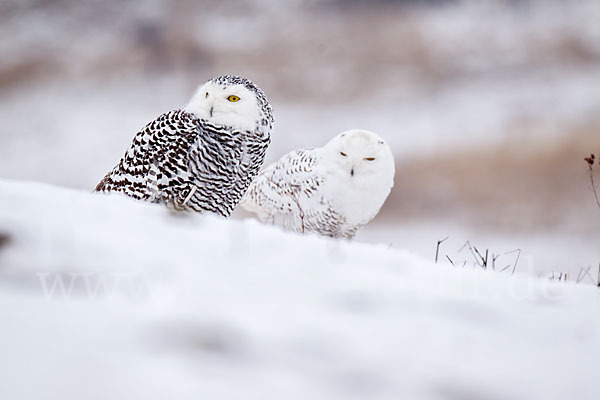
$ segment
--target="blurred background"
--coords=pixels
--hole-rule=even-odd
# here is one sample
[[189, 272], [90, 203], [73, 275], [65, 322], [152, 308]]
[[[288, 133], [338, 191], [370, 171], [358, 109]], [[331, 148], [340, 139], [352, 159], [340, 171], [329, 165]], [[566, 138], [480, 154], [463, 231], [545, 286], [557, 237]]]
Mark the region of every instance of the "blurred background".
[[267, 164], [295, 148], [319, 146], [344, 129], [363, 128], [377, 132], [389, 142], [397, 161], [396, 186], [378, 217], [357, 236], [358, 241], [383, 242], [433, 259], [437, 240], [450, 237], [441, 247], [440, 259], [447, 255], [457, 264], [473, 261], [460, 246], [467, 241], [501, 255], [499, 265], [512, 263], [515, 255], [503, 253], [519, 248], [523, 252], [519, 269], [542, 275], [554, 271], [577, 273], [581, 268], [600, 263], [600, 209], [595, 206], [584, 157], [600, 150], [600, 4], [594, 0], [565, 1], [555, 0], [306, 0], [122, 1], [113, 0], [1, 0], [0, 7], [0, 178], [40, 181], [90, 191], [123, 154], [137, 130], [163, 112], [183, 106], [199, 84], [215, 76], [228, 73], [249, 77], [266, 92], [274, 109], [276, 124]]

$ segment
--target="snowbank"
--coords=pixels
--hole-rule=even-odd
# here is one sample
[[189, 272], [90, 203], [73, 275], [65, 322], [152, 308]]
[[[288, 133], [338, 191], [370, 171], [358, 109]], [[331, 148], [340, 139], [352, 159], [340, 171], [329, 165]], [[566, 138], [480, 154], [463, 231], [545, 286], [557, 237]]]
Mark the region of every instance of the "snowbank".
[[0, 234], [9, 237], [0, 248], [0, 377], [0, 398], [123, 399], [366, 399], [463, 399], [467, 398], [522, 399], [596, 398], [597, 363], [600, 358], [598, 310], [600, 291], [596, 288], [433, 265], [409, 253], [378, 246], [287, 234], [251, 220], [239, 221], [196, 215], [173, 215], [163, 208], [115, 196], [98, 195], [32, 183], [0, 181]]

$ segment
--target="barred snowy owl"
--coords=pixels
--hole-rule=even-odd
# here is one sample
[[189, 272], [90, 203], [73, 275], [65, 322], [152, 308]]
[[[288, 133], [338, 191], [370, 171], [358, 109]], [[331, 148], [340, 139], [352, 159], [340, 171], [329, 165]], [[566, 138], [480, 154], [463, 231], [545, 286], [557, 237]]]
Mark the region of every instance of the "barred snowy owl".
[[297, 232], [315, 232], [332, 237], [353, 238], [357, 231], [366, 224], [377, 214], [393, 187], [394, 173], [394, 159], [388, 146], [377, 134], [364, 130], [349, 130], [338, 135], [321, 148], [298, 150], [290, 152], [261, 172], [251, 185], [241, 203], [242, 207], [249, 211], [256, 213], [261, 221], [281, 226], [285, 229]]
[[149, 123], [136, 134], [130, 147], [116, 166], [104, 177], [94, 190], [105, 192], [119, 192], [135, 198], [157, 203], [164, 203], [178, 210], [209, 211], [228, 217], [244, 194], [263, 163], [266, 150], [269, 144], [273, 121], [271, 107], [262, 90], [245, 78], [227, 75], [215, 78], [202, 85], [183, 109], [167, 112]]

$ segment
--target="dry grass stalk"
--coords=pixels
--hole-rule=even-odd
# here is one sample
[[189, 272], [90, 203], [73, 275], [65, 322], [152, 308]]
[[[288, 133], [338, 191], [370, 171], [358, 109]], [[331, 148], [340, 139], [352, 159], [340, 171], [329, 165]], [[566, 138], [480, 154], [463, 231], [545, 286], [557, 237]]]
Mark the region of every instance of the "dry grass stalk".
[[600, 202], [594, 179], [593, 171], [593, 167], [595, 162], [595, 155], [591, 153], [590, 157], [588, 157], [584, 158], [588, 165], [588, 172], [593, 192], [597, 206], [600, 208]]
[[439, 253], [440, 245], [450, 237], [447, 237], [445, 238], [437, 241], [437, 243], [435, 257], [435, 263], [439, 262], [438, 261], [438, 259]]

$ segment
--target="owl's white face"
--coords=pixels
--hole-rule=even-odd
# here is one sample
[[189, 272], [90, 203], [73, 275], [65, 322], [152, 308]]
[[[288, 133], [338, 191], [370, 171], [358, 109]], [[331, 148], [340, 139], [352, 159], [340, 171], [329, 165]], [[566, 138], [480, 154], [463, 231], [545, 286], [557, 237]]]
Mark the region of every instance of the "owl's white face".
[[386, 179], [393, 178], [394, 170], [394, 163], [392, 154], [387, 144], [379, 136], [372, 132], [364, 130], [354, 129], [339, 134], [326, 144], [323, 150], [328, 164], [333, 165], [342, 171], [351, 180], [355, 180], [372, 177]]
[[214, 124], [230, 126], [236, 129], [245, 130], [254, 130], [256, 127], [261, 117], [260, 108], [255, 94], [243, 85], [225, 85], [209, 81], [200, 87], [190, 101], [183, 110], [194, 114], [201, 118], [205, 119]]

